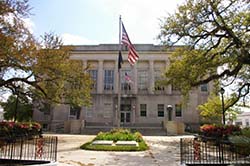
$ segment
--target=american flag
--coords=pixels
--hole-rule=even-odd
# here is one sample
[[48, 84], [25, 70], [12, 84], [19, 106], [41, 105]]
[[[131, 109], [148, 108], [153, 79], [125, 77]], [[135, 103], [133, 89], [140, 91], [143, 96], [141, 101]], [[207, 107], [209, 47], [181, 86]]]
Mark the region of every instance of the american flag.
[[131, 65], [134, 65], [139, 58], [139, 57], [135, 49], [135, 48], [130, 41], [129, 37], [127, 33], [123, 24], [124, 23], [120, 23], [122, 24], [122, 38], [121, 40], [122, 44], [126, 45], [128, 48], [128, 60]]
[[131, 78], [127, 73], [126, 71], [125, 73], [125, 81], [128, 83], [132, 83], [133, 82]]

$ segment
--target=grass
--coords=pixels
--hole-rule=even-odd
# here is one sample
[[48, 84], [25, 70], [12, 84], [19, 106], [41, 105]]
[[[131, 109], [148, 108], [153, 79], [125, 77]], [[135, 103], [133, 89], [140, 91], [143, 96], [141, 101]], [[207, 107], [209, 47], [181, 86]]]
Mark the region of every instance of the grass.
[[[88, 150], [105, 151], [141, 151], [148, 150], [149, 148], [144, 140], [143, 141], [142, 135], [138, 132], [133, 133], [129, 131], [131, 130], [125, 129], [112, 129], [111, 131], [107, 132], [101, 132], [91, 141], [84, 144], [79, 147], [82, 149]], [[138, 142], [138, 146], [132, 146], [126, 145], [122, 146], [122, 145], [117, 146], [103, 145], [93, 145], [92, 142], [96, 140], [111, 140], [115, 142], [120, 141], [134, 141]]]

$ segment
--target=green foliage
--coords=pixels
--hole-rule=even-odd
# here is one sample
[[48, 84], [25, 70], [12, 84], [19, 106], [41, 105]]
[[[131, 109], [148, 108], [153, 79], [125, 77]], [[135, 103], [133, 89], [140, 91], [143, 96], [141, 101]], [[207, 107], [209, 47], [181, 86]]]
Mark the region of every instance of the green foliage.
[[244, 128], [241, 130], [243, 136], [245, 136], [249, 138], [250, 138], [250, 128], [248, 127]]
[[[235, 96], [227, 107], [231, 107], [233, 105], [241, 98], [245, 98], [249, 93], [250, 84], [249, 80], [250, 58], [250, 34], [249, 36], [250, 20], [249, 1], [243, 0], [230, 1], [228, 0], [188, 0], [178, 7], [178, 8], [174, 14], [170, 14], [162, 20], [161, 31], [158, 38], [167, 46], [177, 44], [185, 44], [185, 47], [175, 47], [174, 53], [169, 57], [170, 64], [165, 73], [166, 82], [164, 83], [174, 85], [181, 89], [182, 94], [187, 95], [191, 89], [205, 83], [213, 82], [217, 81], [221, 82], [223, 81], [233, 83], [234, 86]], [[221, 68], [219, 72], [217, 72], [217, 68]]]
[[[207, 102], [198, 106], [198, 110], [200, 111], [201, 121], [201, 123], [206, 123], [210, 124], [217, 123], [217, 124], [222, 122], [222, 103], [220, 97], [215, 95], [211, 95], [208, 99]], [[229, 103], [234, 99], [230, 98], [226, 98], [224, 102], [225, 102], [225, 107], [227, 108], [225, 116], [226, 118], [226, 120], [232, 121], [236, 119], [237, 115], [240, 113], [238, 109], [236, 108], [229, 108], [226, 106], [231, 104]]]
[[18, 1], [14, 0], [1, 0], [0, 3], [0, 51], [1, 49], [0, 58], [0, 87], [1, 93], [9, 93], [16, 94], [17, 87], [21, 85], [24, 87], [20, 93], [29, 97], [34, 100], [45, 102], [70, 104], [78, 106], [90, 104], [90, 93], [91, 81], [89, 75], [85, 71], [88, 67], [83, 65], [80, 61], [70, 60], [70, 52], [72, 48], [64, 46], [59, 37], [53, 34], [46, 34], [39, 40], [36, 39], [25, 26], [23, 19], [29, 17], [30, 8], [27, 0], [22, 0]]
[[16, 96], [12, 95], [8, 98], [7, 102], [1, 102], [0, 105], [2, 106], [4, 113], [4, 119], [9, 120], [13, 120], [15, 117], [16, 115], [16, 120], [19, 122], [24, 122], [32, 120], [32, 112], [33, 114], [32, 108], [32, 104], [26, 96], [20, 96], [17, 98]]
[[250, 138], [245, 136], [241, 136], [243, 135], [239, 136], [231, 136], [228, 138], [230, 142], [234, 145], [234, 149], [233, 150], [238, 153], [244, 155], [248, 156], [250, 153]]
[[213, 96], [209, 97], [207, 102], [203, 104], [198, 106], [198, 108], [200, 111], [200, 115], [202, 119], [201, 120], [202, 123], [211, 123], [209, 124], [216, 123], [221, 123], [222, 115], [222, 110], [221, 101], [219, 97], [220, 96]]
[[120, 129], [113, 129], [109, 132], [102, 132], [98, 133], [98, 134], [95, 138], [94, 140], [112, 140], [116, 142], [117, 141], [131, 141], [133, 140], [139, 142], [143, 141], [142, 136], [139, 132], [131, 133], [130, 130], [126, 129], [118, 128]]

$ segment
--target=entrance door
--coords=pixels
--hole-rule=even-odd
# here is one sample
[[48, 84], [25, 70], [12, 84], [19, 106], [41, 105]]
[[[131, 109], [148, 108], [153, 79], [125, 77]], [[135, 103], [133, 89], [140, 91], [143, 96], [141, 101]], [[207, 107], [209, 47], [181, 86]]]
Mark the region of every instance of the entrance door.
[[129, 112], [121, 112], [121, 122], [122, 124], [126, 124], [131, 122], [131, 113]]
[[121, 124], [127, 124], [131, 122], [131, 104], [121, 104], [121, 107], [120, 118], [121, 116], [120, 120]]

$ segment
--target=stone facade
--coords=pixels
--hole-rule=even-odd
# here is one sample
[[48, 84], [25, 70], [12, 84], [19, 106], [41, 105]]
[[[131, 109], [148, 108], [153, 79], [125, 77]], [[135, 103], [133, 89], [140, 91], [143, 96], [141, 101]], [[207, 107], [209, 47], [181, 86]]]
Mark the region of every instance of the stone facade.
[[[127, 60], [127, 52], [125, 47], [122, 51], [123, 63], [120, 70], [121, 100], [120, 111], [118, 114], [118, 45], [114, 44], [102, 44], [100, 45], [92, 45], [74, 46], [71, 58], [75, 60], [79, 60], [83, 62], [83, 68], [89, 65], [89, 72], [94, 81], [92, 93], [92, 101], [93, 105], [90, 107], [82, 107], [78, 110], [71, 109], [70, 106], [63, 105], [55, 108], [49, 116], [36, 110], [34, 114], [34, 119], [40, 121], [48, 128], [55, 131], [59, 130], [63, 127], [68, 129], [73, 127], [65, 127], [64, 122], [71, 120], [79, 120], [80, 124], [75, 122], [73, 126], [77, 124], [81, 125], [81, 128], [111, 128], [116, 126], [136, 128], [158, 128], [163, 126], [163, 122], [170, 120], [179, 122], [183, 122], [186, 126], [193, 127], [199, 125], [199, 114], [197, 108], [198, 105], [204, 103], [207, 99], [212, 87], [210, 84], [201, 86], [193, 89], [190, 93], [189, 101], [184, 104], [180, 92], [173, 86], [158, 86], [157, 81], [163, 78], [162, 74], [169, 64], [168, 56], [177, 48], [173, 47], [167, 50], [161, 46], [148, 44], [139, 44], [135, 45], [137, 51], [140, 57], [137, 63], [132, 67]], [[43, 117], [47, 116], [47, 120]]]

